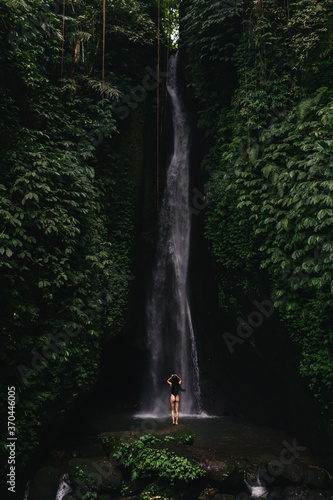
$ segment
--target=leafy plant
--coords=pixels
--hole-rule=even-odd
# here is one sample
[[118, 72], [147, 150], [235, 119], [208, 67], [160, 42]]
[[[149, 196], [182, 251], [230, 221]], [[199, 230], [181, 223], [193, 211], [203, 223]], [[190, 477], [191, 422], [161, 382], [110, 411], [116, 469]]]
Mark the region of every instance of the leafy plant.
[[92, 477], [86, 474], [86, 473], [82, 467], [78, 466], [76, 468], [76, 475], [78, 478], [85, 491], [82, 497], [83, 500], [85, 500], [97, 498], [97, 492], [98, 484], [96, 480]]
[[332, 390], [333, 359], [330, 347], [332, 342], [332, 300], [331, 296], [332, 258], [331, 232], [332, 216], [331, 182], [332, 172], [332, 90], [329, 82], [332, 78], [332, 33], [333, 11], [332, 2], [311, 0], [282, 4], [277, 0], [229, 2], [194, 1], [185, 7], [183, 40], [188, 62], [188, 83], [198, 114], [207, 153], [203, 161], [203, 169], [209, 177], [207, 199], [208, 203], [206, 233], [219, 270], [220, 306], [235, 315], [244, 313], [244, 304], [267, 289], [274, 290], [275, 305], [291, 339], [298, 344], [301, 354], [299, 369], [321, 407], [326, 428], [329, 432], [332, 406]]
[[[131, 148], [133, 160], [115, 139], [120, 128], [135, 140], [141, 133], [131, 131], [131, 123], [119, 125], [115, 108], [118, 100], [132, 89], [145, 75], [144, 69], [155, 57], [156, 28], [149, 6], [136, 0], [107, 2], [105, 71], [109, 81], [102, 83], [102, 4], [93, 0], [66, 3], [65, 19], [57, 2], [40, 0], [15, 1], [5, 0], [0, 4], [0, 58], [3, 74], [0, 84], [0, 140], [2, 155], [0, 179], [0, 214], [2, 222], [0, 238], [0, 267], [2, 315], [0, 329], [3, 348], [0, 362], [11, 376], [10, 385], [16, 385], [20, 413], [17, 420], [18, 431], [29, 427], [29, 433], [21, 433], [17, 448], [17, 456], [22, 467], [26, 466], [42, 435], [46, 436], [49, 423], [56, 412], [59, 422], [93, 386], [97, 379], [103, 340], [121, 332], [125, 320], [131, 283], [135, 238], [135, 224], [140, 158], [136, 153], [142, 146], [139, 139]], [[135, 113], [141, 118], [145, 110], [139, 106]], [[137, 119], [137, 127], [141, 130], [144, 122]]]
[[198, 465], [191, 463], [188, 459], [180, 457], [166, 449], [153, 448], [152, 445], [160, 443], [160, 440], [151, 435], [145, 435], [140, 437], [131, 443], [121, 443], [118, 449], [113, 456], [117, 459], [121, 459], [124, 466], [130, 469], [131, 473], [131, 480], [134, 481], [140, 478], [154, 478], [159, 480], [166, 479], [173, 487], [177, 481], [184, 481], [186, 482], [194, 480], [206, 474]]

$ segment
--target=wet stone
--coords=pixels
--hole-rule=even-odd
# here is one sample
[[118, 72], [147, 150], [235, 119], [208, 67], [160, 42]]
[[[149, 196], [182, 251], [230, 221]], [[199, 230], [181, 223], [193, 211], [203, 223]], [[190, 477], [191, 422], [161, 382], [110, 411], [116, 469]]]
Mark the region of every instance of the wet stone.
[[51, 466], [47, 466], [42, 468], [37, 471], [32, 481], [32, 482], [28, 498], [28, 500], [55, 500], [60, 480], [60, 476], [57, 468]]
[[98, 458], [84, 459], [72, 459], [69, 465], [69, 477], [73, 487], [83, 492], [90, 489], [95, 491], [102, 492], [106, 490], [115, 491], [113, 492], [119, 491], [123, 480], [121, 472], [118, 470], [105, 458], [97, 457]]
[[329, 487], [330, 483], [330, 479], [327, 472], [321, 469], [316, 468], [312, 468], [305, 471], [303, 482], [307, 485], [314, 488], [322, 488]]
[[205, 488], [207, 489], [203, 490], [198, 498], [198, 500], [208, 500], [215, 499], [217, 494], [219, 494], [219, 490], [215, 488]]
[[207, 471], [207, 475], [209, 479], [219, 482], [224, 482], [229, 479], [231, 475], [235, 469], [235, 465], [222, 461], [208, 461], [204, 464], [203, 468]]

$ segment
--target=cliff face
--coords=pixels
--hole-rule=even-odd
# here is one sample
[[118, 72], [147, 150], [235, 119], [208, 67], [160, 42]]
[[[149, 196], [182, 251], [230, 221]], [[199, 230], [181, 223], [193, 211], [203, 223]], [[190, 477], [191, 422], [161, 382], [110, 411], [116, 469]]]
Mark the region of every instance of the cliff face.
[[[59, 2], [2, 2], [0, 9], [1, 55], [2, 74], [0, 84], [1, 101], [0, 136], [2, 159], [0, 176], [2, 229], [0, 247], [2, 365], [7, 373], [1, 392], [7, 392], [7, 387], [15, 386], [20, 409], [17, 422], [18, 429], [29, 429], [19, 440], [17, 450], [21, 468], [25, 467], [35, 452], [49, 441], [48, 428], [54, 426], [54, 414], [58, 415], [57, 426], [93, 389], [100, 368], [103, 343], [125, 330], [130, 314], [131, 297], [135, 292], [139, 266], [137, 253], [141, 223], [144, 218], [152, 219], [155, 212], [154, 204], [144, 192], [153, 192], [155, 170], [148, 152], [154, 142], [152, 101], [157, 88], [155, 67], [156, 41], [155, 8], [135, 1], [114, 3], [106, 8], [104, 38], [102, 6], [89, 1], [65, 6], [65, 16]], [[150, 186], [144, 185], [144, 179], [152, 179]]]
[[330, 285], [332, 250], [330, 240], [331, 195], [329, 189], [332, 164], [329, 152], [332, 129], [331, 113], [332, 93], [330, 84], [332, 77], [331, 39], [332, 35], [332, 6], [329, 2], [305, 1], [291, 5], [278, 2], [202, 2], [194, 0], [181, 5], [181, 47], [184, 63], [184, 77], [191, 106], [195, 113], [200, 144], [194, 157], [201, 157], [201, 174], [195, 169], [194, 185], [207, 192], [204, 205], [194, 216], [194, 236], [192, 256], [192, 286], [201, 350], [203, 379], [208, 406], [278, 425], [285, 425], [307, 437], [318, 450], [325, 448], [325, 439], [331, 440], [331, 405], [332, 355], [330, 347], [332, 340], [332, 312]]

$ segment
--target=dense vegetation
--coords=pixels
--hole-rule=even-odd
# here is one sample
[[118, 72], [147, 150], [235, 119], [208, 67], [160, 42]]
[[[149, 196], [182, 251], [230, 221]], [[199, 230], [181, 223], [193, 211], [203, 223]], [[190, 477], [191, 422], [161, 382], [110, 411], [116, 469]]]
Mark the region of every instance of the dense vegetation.
[[[125, 480], [122, 485], [122, 495], [127, 496], [139, 495], [139, 499], [148, 500], [155, 496], [166, 500], [178, 498], [187, 498], [191, 497], [188, 492], [199, 487], [199, 492], [201, 483], [199, 479], [206, 476], [205, 470], [193, 461], [183, 456], [187, 448], [178, 445], [192, 445], [194, 440], [194, 433], [187, 427], [180, 425], [177, 431], [166, 433], [162, 435], [123, 433], [106, 433], [99, 436], [107, 455], [106, 463], [110, 460], [114, 467], [119, 467], [124, 475]], [[70, 475], [73, 483], [77, 486], [76, 496], [79, 490], [85, 493], [87, 499], [102, 492], [103, 486], [96, 481], [96, 474], [91, 473], [91, 463], [79, 459], [70, 461]]]
[[[120, 332], [123, 325], [130, 287], [133, 282], [133, 254], [135, 235], [135, 216], [142, 165], [142, 140], [146, 95], [156, 89], [154, 70], [157, 32], [155, 2], [123, 1], [106, 1], [106, 37], [103, 82], [102, 3], [93, 0], [66, 2], [64, 17], [62, 2], [38, 0], [21, 1], [9, 0], [0, 4], [1, 49], [0, 54], [1, 71], [0, 88], [1, 100], [0, 133], [1, 149], [0, 196], [1, 229], [0, 240], [2, 368], [8, 373], [0, 392], [6, 402], [7, 385], [16, 386], [17, 408], [16, 432], [20, 435], [17, 451], [18, 464], [24, 466], [32, 452], [41, 441], [50, 419], [58, 421], [96, 381], [102, 340]], [[127, 135], [126, 149], [117, 137], [119, 130]], [[149, 90], [141, 85], [144, 80]]]
[[[61, 0], [5, 0], [0, 3], [1, 62], [0, 91], [0, 143], [1, 147], [0, 198], [1, 229], [0, 238], [1, 365], [8, 375], [2, 379], [3, 418], [5, 422], [7, 386], [16, 386], [17, 409], [16, 431], [20, 436], [16, 451], [19, 464], [24, 468], [49, 431], [50, 421], [60, 421], [93, 386], [98, 375], [102, 341], [122, 332], [134, 276], [134, 256], [142, 174], [145, 124], [153, 109], [157, 75], [155, 71], [158, 23], [161, 29], [160, 43], [173, 47], [177, 1], [163, 1], [159, 24], [157, 0], [106, 0], [105, 47], [103, 41], [103, 2], [95, 0], [67, 0], [64, 8]], [[332, 45], [333, 7], [331, 0], [225, 0], [182, 0], [181, 39], [188, 60], [187, 80], [199, 117], [199, 124], [207, 152], [202, 165], [209, 179], [206, 233], [219, 270], [220, 305], [236, 316], [247, 309], [250, 297], [272, 298], [291, 339], [300, 347], [299, 369], [321, 407], [327, 427], [332, 406], [332, 312], [333, 134]], [[144, 475], [140, 465], [142, 444], [117, 450], [135, 475]], [[177, 460], [152, 447], [148, 459], [155, 465], [150, 474], [155, 475], [162, 459], [177, 468]], [[198, 471], [182, 462], [184, 480]], [[159, 469], [160, 476], [172, 474], [171, 468]]]
[[[333, 211], [332, 182], [333, 124], [333, 61], [332, 57], [333, 5], [331, 1], [303, 0], [254, 0], [217, 2], [194, 0], [185, 2], [182, 23], [182, 43], [187, 55], [188, 82], [199, 116], [199, 123], [207, 150], [203, 165], [209, 179], [206, 233], [219, 268], [220, 305], [235, 316], [249, 312], [249, 297], [259, 297], [273, 302], [290, 336], [300, 349], [299, 369], [321, 407], [327, 429], [332, 410], [333, 341], [332, 276], [333, 254], [332, 237]], [[265, 285], [263, 268], [268, 273], [269, 285]]]

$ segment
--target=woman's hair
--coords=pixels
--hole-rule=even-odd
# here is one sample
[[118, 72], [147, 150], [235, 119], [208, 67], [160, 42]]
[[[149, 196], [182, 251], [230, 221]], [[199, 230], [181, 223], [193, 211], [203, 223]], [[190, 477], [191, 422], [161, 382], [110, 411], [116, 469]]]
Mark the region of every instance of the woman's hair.
[[173, 375], [171, 379], [172, 388], [173, 387], [177, 388], [181, 391], [185, 392], [185, 388], [184, 390], [180, 385], [179, 380], [180, 380], [178, 376], [177, 375]]

